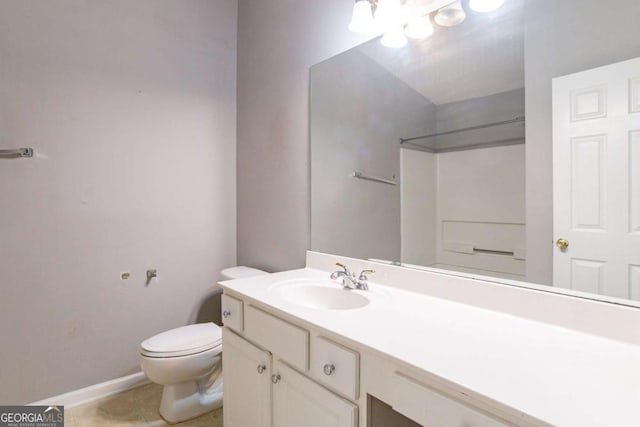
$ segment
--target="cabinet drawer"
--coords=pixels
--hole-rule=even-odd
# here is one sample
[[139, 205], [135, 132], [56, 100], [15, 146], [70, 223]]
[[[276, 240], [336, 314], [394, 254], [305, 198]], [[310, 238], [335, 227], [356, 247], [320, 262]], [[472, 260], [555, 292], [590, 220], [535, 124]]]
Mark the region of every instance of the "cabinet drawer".
[[507, 427], [511, 424], [506, 424], [464, 404], [448, 397], [396, 371], [393, 375], [392, 384], [392, 400], [391, 405], [394, 410], [423, 425], [463, 426], [468, 427]]
[[310, 372], [311, 376], [323, 384], [337, 392], [352, 400], [357, 400], [359, 396], [359, 353], [342, 346], [322, 337], [314, 337], [311, 342], [310, 363]]
[[252, 306], [248, 305], [245, 309], [245, 337], [275, 354], [287, 362], [292, 366], [302, 371], [308, 371], [308, 361], [309, 333], [305, 330], [289, 323]]
[[224, 325], [236, 331], [241, 332], [243, 331], [243, 303], [242, 301], [224, 294], [221, 296], [221, 304], [222, 320]]

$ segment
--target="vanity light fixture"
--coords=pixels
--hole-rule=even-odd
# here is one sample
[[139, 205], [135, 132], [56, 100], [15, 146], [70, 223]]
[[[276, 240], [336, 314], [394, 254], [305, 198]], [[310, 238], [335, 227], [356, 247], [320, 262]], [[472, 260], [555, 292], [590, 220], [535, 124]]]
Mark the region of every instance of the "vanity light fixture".
[[441, 26], [449, 27], [457, 25], [463, 22], [466, 18], [466, 14], [462, 7], [461, 0], [457, 0], [452, 3], [438, 10], [437, 14], [435, 15], [434, 19], [437, 24]]
[[352, 17], [349, 26], [350, 31], [358, 33], [367, 33], [382, 32], [383, 36], [381, 40], [382, 44], [388, 47], [398, 48], [404, 46], [407, 42], [407, 36], [416, 39], [426, 38], [434, 32], [428, 15], [410, 17], [408, 9], [400, 0], [356, 0], [353, 9]]
[[[381, 42], [384, 46], [395, 48], [403, 47], [407, 42], [407, 37], [415, 39], [423, 39], [430, 36], [434, 31], [429, 14], [421, 13], [413, 17], [410, 9], [399, 0], [356, 0], [353, 9], [353, 13], [349, 28], [352, 32], [365, 33], [384, 33]], [[434, 20], [439, 26], [450, 27], [462, 23], [467, 16], [460, 0], [454, 0], [449, 4], [439, 9], [435, 15]], [[469, 0], [469, 7], [476, 12], [487, 13], [495, 10], [502, 6], [505, 0]]]
[[476, 12], [485, 13], [491, 12], [499, 8], [504, 4], [504, 0], [470, 0], [469, 7]]

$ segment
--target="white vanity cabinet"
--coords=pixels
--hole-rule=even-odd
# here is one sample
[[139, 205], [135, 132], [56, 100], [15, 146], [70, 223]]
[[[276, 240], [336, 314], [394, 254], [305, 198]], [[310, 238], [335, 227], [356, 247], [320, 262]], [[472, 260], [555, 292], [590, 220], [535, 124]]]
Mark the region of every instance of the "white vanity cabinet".
[[[271, 313], [268, 306], [254, 304], [238, 297], [226, 296], [224, 308], [229, 311], [223, 331], [224, 401], [224, 427], [355, 427], [395, 425], [399, 414], [407, 418], [399, 424], [405, 425], [409, 419], [422, 426], [473, 427], [502, 427], [546, 425], [504, 421], [499, 416], [487, 413], [431, 386], [419, 372], [407, 373], [400, 364], [353, 344], [335, 342], [322, 331], [302, 322], [289, 321]], [[384, 401], [393, 411], [374, 420], [369, 418], [368, 395]]]
[[[224, 299], [234, 307], [229, 316], [222, 318], [226, 325], [223, 329], [224, 409], [224, 427], [358, 427], [358, 406], [324, 387], [302, 373], [309, 371], [309, 331], [285, 321], [249, 304], [244, 304], [241, 300], [228, 296]], [[332, 366], [331, 372], [327, 367], [324, 382], [336, 389], [344, 389], [343, 395], [356, 395], [357, 372], [351, 368], [347, 373], [348, 366], [353, 366], [358, 354], [323, 339], [317, 354], [311, 359], [324, 366]], [[244, 318], [239, 320], [236, 313], [242, 313]]]

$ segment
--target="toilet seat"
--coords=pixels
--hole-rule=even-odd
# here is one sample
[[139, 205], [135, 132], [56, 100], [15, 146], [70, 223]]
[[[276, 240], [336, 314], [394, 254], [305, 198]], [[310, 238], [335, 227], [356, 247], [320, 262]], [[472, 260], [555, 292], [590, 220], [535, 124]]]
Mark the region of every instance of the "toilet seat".
[[177, 328], [158, 334], [142, 342], [141, 347], [141, 354], [148, 357], [163, 358], [186, 356], [203, 352], [219, 346], [222, 352], [222, 340], [221, 329], [213, 323], [200, 323]]

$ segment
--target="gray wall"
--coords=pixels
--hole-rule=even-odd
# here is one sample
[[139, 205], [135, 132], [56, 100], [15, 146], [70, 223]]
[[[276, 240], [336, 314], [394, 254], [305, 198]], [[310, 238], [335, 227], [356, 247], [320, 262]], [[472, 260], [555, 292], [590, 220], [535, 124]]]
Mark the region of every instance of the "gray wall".
[[[7, 404], [26, 403], [139, 371], [139, 343], [150, 335], [194, 321], [221, 268], [236, 264], [235, 158], [236, 0], [111, 0], [107, 2], [78, 0], [1, 0], [0, 5], [0, 147], [32, 146], [37, 154], [34, 159], [0, 160], [0, 343], [0, 403]], [[147, 268], [158, 268], [159, 279], [146, 287], [144, 275]], [[118, 275], [126, 270], [132, 273], [130, 281], [121, 282]]]
[[351, 178], [353, 171], [400, 182], [400, 151], [398, 137], [405, 135], [420, 135], [435, 131], [435, 106], [420, 94], [356, 48], [314, 66], [311, 70], [311, 116], [314, 120], [310, 124], [311, 156], [311, 246], [312, 250], [364, 259], [375, 258], [398, 261], [401, 257], [400, 183], [395, 186]]
[[552, 78], [640, 56], [640, 26], [638, 22], [640, 7], [638, 0], [617, 0], [613, 2], [603, 2], [599, 0], [527, 0], [525, 4], [525, 55], [526, 107], [527, 123], [526, 132], [527, 268], [527, 281], [551, 285], [552, 280], [553, 240], [561, 236], [553, 236], [552, 177], [552, 141], [551, 82]]
[[238, 41], [238, 200], [238, 263], [274, 271], [304, 266], [305, 252], [309, 247], [309, 142], [308, 117], [309, 67], [365, 41], [365, 37], [351, 33], [347, 29], [353, 5], [353, 1], [333, 0], [318, 2], [291, 0], [239, 0]]

